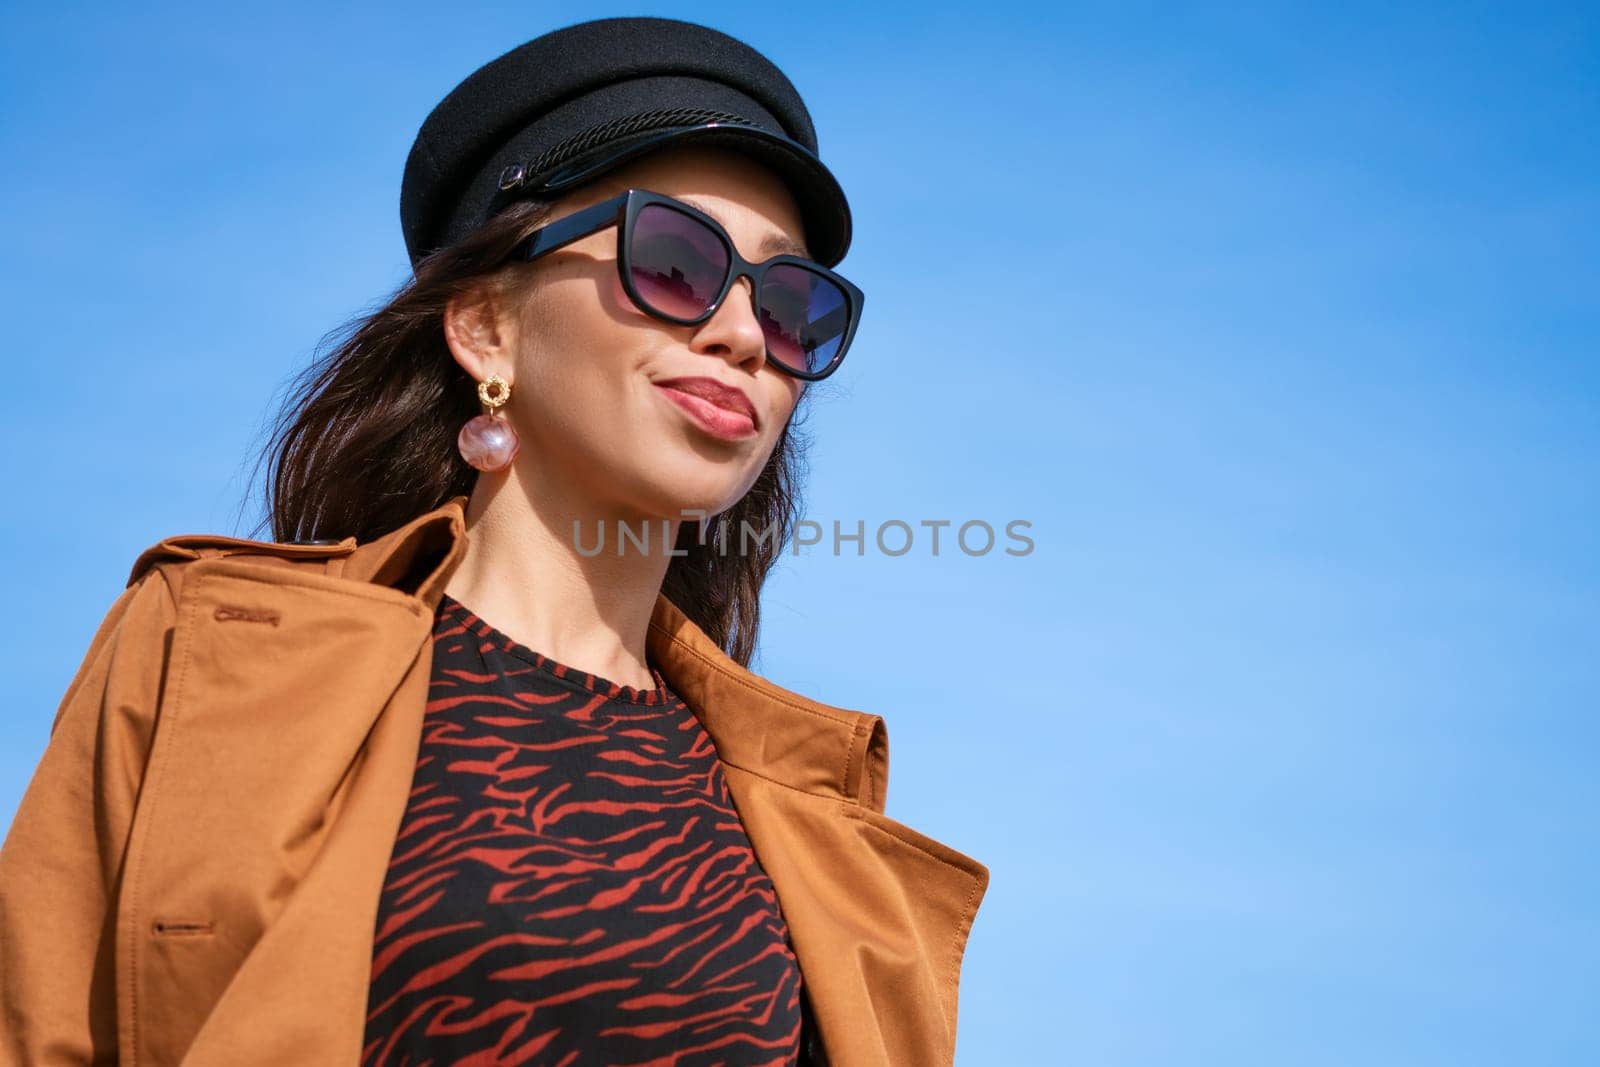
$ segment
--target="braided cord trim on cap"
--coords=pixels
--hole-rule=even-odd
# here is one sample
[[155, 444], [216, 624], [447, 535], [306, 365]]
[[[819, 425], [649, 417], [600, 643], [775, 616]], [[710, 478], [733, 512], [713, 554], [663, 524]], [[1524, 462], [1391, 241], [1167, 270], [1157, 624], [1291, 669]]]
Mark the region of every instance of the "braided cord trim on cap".
[[695, 126], [714, 123], [755, 127], [757, 123], [740, 116], [714, 110], [691, 108], [677, 108], [642, 113], [601, 123], [555, 145], [525, 163], [511, 164], [505, 168], [498, 183], [501, 191], [509, 190], [597, 146], [638, 133], [676, 126]]

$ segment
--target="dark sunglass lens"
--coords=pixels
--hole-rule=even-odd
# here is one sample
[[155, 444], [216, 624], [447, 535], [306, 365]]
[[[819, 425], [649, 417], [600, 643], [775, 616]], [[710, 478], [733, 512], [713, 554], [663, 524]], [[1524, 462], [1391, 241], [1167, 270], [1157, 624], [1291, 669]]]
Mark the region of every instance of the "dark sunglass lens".
[[829, 278], [794, 264], [780, 264], [767, 271], [761, 293], [761, 322], [772, 358], [792, 368], [807, 372], [819, 371], [829, 365], [838, 353], [849, 324], [849, 301], [843, 290]]
[[632, 283], [641, 299], [655, 311], [681, 320], [700, 317], [717, 297], [729, 266], [728, 252], [719, 236], [691, 216], [661, 205], [649, 204], [641, 208], [634, 222], [629, 253]]

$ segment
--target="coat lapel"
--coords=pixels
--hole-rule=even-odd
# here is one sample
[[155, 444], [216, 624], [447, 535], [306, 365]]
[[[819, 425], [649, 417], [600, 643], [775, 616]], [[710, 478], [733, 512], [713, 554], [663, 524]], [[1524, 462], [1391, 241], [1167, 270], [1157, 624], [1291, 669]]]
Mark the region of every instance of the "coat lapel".
[[949, 1064], [953, 1059], [960, 965], [969, 932], [990, 875], [982, 864], [883, 815], [888, 765], [887, 734], [881, 717], [816, 702], [762, 678], [732, 660], [664, 596], [650, 625], [650, 650], [670, 683], [702, 721], [718, 749], [729, 788], [758, 858], [773, 882], [832, 1067]]

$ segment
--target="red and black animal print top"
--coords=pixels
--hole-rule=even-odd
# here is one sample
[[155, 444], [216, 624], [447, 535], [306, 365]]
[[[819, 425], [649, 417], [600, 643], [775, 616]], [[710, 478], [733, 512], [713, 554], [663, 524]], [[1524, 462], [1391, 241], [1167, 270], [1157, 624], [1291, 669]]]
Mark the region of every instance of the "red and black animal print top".
[[793, 1065], [801, 1052], [802, 980], [772, 884], [758, 862], [733, 805], [715, 748], [694, 714], [655, 671], [656, 687], [638, 690], [570, 669], [512, 640], [446, 594], [435, 617], [431, 686], [413, 784], [383, 886], [377, 919], [362, 1064]]

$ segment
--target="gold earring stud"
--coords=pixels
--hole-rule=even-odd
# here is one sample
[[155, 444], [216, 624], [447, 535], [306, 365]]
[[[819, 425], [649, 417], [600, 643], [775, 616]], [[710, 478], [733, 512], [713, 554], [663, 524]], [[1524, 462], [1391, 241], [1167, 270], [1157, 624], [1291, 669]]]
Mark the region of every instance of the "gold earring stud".
[[510, 386], [504, 379], [497, 375], [492, 375], [477, 385], [478, 395], [482, 404], [492, 413], [508, 401], [510, 394]]

